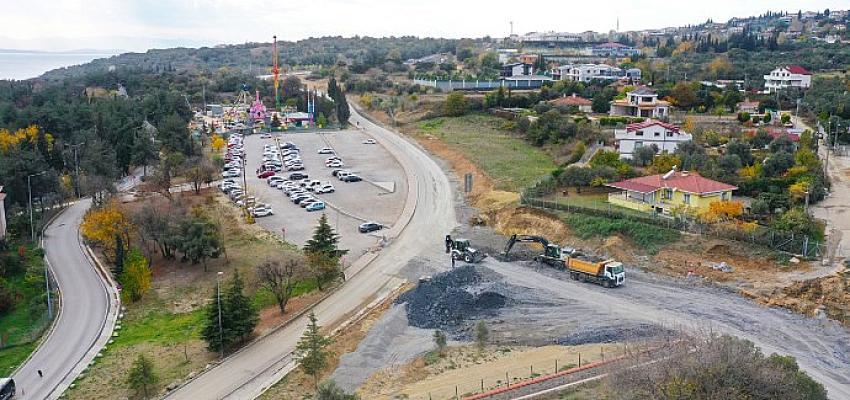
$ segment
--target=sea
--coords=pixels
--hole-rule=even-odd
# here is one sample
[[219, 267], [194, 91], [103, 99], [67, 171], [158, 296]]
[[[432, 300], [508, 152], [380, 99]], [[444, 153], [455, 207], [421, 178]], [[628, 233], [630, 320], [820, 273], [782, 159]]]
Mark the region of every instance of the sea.
[[50, 70], [63, 67], [84, 64], [95, 59], [109, 57], [115, 54], [79, 53], [29, 52], [6, 52], [0, 51], [0, 80], [6, 79], [21, 80], [37, 77]]

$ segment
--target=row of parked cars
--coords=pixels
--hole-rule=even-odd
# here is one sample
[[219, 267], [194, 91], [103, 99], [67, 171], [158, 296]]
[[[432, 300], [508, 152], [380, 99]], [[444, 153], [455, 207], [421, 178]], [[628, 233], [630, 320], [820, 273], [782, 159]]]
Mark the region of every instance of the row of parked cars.
[[225, 157], [225, 163], [222, 175], [223, 179], [219, 187], [237, 206], [244, 207], [255, 217], [263, 217], [273, 214], [273, 208], [268, 204], [258, 202], [254, 196], [249, 196], [238, 182], [243, 173], [244, 159], [243, 136], [239, 134], [232, 134], [228, 140], [228, 147]]
[[264, 178], [269, 185], [282, 191], [293, 203], [302, 207], [308, 212], [326, 209], [325, 203], [316, 197], [315, 194], [332, 193], [335, 189], [332, 184], [310, 179], [305, 172], [292, 172], [288, 178], [278, 175], [277, 172], [288, 171], [304, 171], [303, 161], [300, 156], [300, 150], [294, 143], [286, 142], [278, 148], [277, 144], [270, 143], [263, 146], [263, 162], [257, 170], [257, 178]]

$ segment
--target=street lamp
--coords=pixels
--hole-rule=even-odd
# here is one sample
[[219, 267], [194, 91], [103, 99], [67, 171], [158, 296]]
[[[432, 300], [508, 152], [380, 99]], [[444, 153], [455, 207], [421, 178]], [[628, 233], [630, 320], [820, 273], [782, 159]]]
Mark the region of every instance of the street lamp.
[[85, 142], [81, 142], [76, 144], [65, 144], [65, 146], [74, 148], [74, 154], [75, 174], [74, 183], [75, 195], [80, 198], [79, 187], [79, 175], [78, 152], [78, 147], [86, 143]]
[[28, 202], [30, 222], [31, 232], [31, 239], [34, 244], [35, 241], [35, 236], [33, 218], [32, 196], [31, 185], [31, 178], [36, 176], [40, 176], [46, 174], [47, 172], [46, 170], [35, 174], [27, 175], [27, 182], [28, 194], [29, 202]]
[[216, 278], [217, 284], [217, 294], [218, 314], [218, 318], [220, 346], [220, 356], [223, 360], [224, 356], [223, 330], [222, 317], [221, 297], [220, 282], [220, 278], [225, 272], [219, 271]]

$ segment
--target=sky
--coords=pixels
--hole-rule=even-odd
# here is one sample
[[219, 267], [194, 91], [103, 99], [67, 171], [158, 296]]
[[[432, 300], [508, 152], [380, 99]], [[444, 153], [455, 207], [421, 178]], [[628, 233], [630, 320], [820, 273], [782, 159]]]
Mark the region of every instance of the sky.
[[409, 35], [453, 38], [490, 36], [503, 37], [510, 33], [510, 21], [514, 21], [514, 32], [548, 31], [579, 32], [590, 30], [605, 32], [615, 29], [618, 17], [621, 31], [657, 28], [700, 23], [710, 18], [719, 22], [736, 16], [741, 17], [761, 14], [768, 10], [781, 11], [839, 9], [850, 8], [848, 1], [816, 0], [713, 0], [709, 1], [671, 0], [607, 0], [603, 2], [559, 0], [514, 1], [492, 0], [298, 0], [59, 0], [37, 1], [0, 0], [0, 49], [24, 49], [54, 51], [85, 49], [117, 49], [127, 51], [143, 51], [150, 48], [194, 47], [251, 42], [269, 42], [275, 33], [279, 39], [294, 40], [322, 36], [398, 36]]

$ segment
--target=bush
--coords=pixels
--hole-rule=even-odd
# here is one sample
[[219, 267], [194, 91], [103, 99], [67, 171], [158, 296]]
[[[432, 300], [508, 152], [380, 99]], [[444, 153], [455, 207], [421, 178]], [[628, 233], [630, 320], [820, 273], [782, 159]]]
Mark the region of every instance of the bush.
[[577, 235], [583, 239], [588, 239], [594, 237], [606, 237], [617, 234], [627, 237], [638, 246], [653, 252], [661, 245], [672, 242], [680, 237], [678, 231], [644, 223], [621, 218], [616, 219], [575, 214], [571, 214], [566, 217], [566, 222]]

